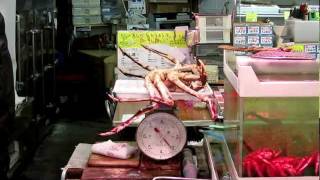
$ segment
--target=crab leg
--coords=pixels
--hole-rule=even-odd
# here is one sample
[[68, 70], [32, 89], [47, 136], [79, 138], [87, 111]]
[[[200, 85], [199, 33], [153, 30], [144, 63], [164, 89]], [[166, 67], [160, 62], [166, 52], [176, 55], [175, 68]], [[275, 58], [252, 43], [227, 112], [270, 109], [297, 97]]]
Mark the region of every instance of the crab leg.
[[168, 60], [176, 65], [176, 67], [179, 67], [180, 66], [180, 62], [178, 61], [173, 57], [168, 54], [161, 52], [155, 49], [151, 48], [150, 47], [145, 45], [141, 45], [142, 47], [156, 54], [160, 55], [160, 56], [165, 58], [168, 59]]
[[168, 75], [168, 79], [173, 83], [186, 92], [196, 97], [202, 101], [207, 103], [209, 107], [209, 110], [212, 120], [215, 120], [217, 117], [215, 105], [214, 99], [209, 97], [205, 96], [202, 95], [185, 85], [182, 81], [172, 74], [169, 73]]
[[118, 67], [118, 70], [123, 74], [126, 76], [130, 76], [140, 78], [144, 78], [144, 76], [142, 75], [134, 74], [122, 69]]
[[153, 111], [160, 107], [158, 103], [152, 103], [152, 104], [146, 107], [141, 109], [130, 118], [127, 120], [123, 122], [116, 127], [115, 127], [110, 130], [106, 132], [101, 133], [98, 135], [103, 136], [108, 136], [116, 134], [132, 124], [138, 117], [142, 115]]
[[156, 74], [155, 77], [155, 85], [160, 92], [161, 95], [163, 100], [167, 105], [172, 106], [174, 105], [174, 102], [172, 97], [168, 89], [164, 83], [163, 82], [159, 74]]

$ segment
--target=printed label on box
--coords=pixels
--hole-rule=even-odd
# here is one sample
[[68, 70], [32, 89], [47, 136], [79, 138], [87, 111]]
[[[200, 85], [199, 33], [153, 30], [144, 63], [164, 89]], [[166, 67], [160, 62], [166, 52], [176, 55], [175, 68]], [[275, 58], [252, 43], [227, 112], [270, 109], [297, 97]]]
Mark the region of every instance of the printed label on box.
[[260, 32], [260, 27], [258, 26], [248, 26], [248, 34], [259, 34]]
[[247, 30], [245, 26], [236, 26], [234, 30], [235, 35], [242, 35], [247, 33]]
[[264, 44], [270, 44], [268, 45], [273, 44], [273, 37], [271, 36], [261, 36], [260, 39], [261, 42], [259, 43]]
[[260, 35], [261, 34], [269, 34], [267, 35], [273, 34], [272, 27], [273, 26], [261, 26], [260, 30], [261, 29]]
[[246, 36], [235, 36], [234, 39], [234, 45], [246, 45]]
[[311, 44], [313, 45], [305, 45], [305, 46], [304, 48], [305, 52], [310, 53], [316, 53], [317, 51], [317, 45], [315, 44]]
[[248, 36], [248, 44], [252, 45], [256, 45], [259, 44], [260, 39], [259, 36]]

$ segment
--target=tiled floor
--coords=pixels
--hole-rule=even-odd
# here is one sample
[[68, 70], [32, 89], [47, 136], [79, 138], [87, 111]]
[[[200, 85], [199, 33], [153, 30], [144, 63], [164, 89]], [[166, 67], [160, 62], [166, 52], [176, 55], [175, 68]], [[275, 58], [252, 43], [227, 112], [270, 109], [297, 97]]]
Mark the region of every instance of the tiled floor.
[[79, 143], [93, 143], [96, 141], [104, 140], [98, 137], [97, 133], [102, 131], [106, 129], [108, 123], [100, 121], [86, 121], [82, 120], [80, 121], [62, 120], [57, 123], [53, 125], [52, 133], [44, 140], [38, 148], [32, 162], [28, 163], [27, 167], [22, 171], [20, 176], [16, 179], [27, 180], [56, 180], [60, 179], [61, 169], [68, 161], [75, 147]]

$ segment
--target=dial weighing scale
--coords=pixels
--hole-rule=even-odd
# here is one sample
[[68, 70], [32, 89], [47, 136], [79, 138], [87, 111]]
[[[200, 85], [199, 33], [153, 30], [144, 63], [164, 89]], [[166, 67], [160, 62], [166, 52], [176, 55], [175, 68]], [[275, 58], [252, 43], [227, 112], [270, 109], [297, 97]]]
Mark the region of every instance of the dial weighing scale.
[[[157, 160], [166, 160], [172, 158], [177, 155], [182, 151], [185, 146], [187, 139], [187, 134], [184, 122], [181, 121], [178, 117], [174, 115], [171, 108], [168, 109], [160, 108], [160, 112], [156, 111], [150, 114], [146, 115], [144, 119], [138, 124], [136, 134], [136, 138], [137, 144], [142, 153], [152, 159]], [[145, 98], [149, 97], [148, 92], [144, 84], [144, 80], [117, 80], [114, 86], [113, 93], [119, 98]], [[190, 101], [198, 101], [198, 99], [188, 94], [179, 92], [172, 92], [172, 96], [175, 101], [181, 100]], [[206, 95], [214, 94], [211, 89], [208, 85], [202, 90], [200, 90], [201, 94]], [[210, 119], [209, 123], [213, 122]], [[119, 113], [122, 115], [123, 112]], [[191, 112], [185, 112], [188, 113], [193, 113]], [[132, 112], [135, 113], [136, 111]]]
[[164, 112], [156, 112], [149, 115], [143, 120], [142, 120], [137, 129], [136, 134], [136, 138], [137, 144], [140, 150], [147, 156], [153, 159], [158, 160], [166, 160], [171, 158], [175, 156], [180, 153], [183, 149], [185, 145], [187, 140], [187, 136], [186, 129], [183, 123], [175, 116], [171, 114]]

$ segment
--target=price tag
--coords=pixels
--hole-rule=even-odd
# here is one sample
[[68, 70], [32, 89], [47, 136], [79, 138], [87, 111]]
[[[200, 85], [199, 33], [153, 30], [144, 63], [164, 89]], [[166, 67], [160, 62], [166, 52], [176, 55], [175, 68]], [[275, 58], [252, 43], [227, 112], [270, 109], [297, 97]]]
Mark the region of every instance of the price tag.
[[290, 11], [284, 11], [284, 20], [285, 20], [289, 19], [290, 15]]
[[260, 32], [260, 27], [258, 26], [248, 26], [248, 34], [259, 34]]
[[257, 13], [249, 12], [247, 13], [246, 14], [246, 22], [257, 22]]
[[259, 36], [248, 36], [248, 44], [251, 45], [258, 45], [260, 41], [260, 40]]
[[246, 37], [244, 36], [235, 36], [234, 39], [234, 45], [244, 45], [242, 46], [246, 45]]
[[164, 31], [118, 31], [117, 38], [117, 42], [119, 47], [124, 48], [140, 48], [142, 44], [143, 45], [156, 44], [166, 44], [172, 47], [184, 48], [188, 47], [185, 38], [185, 34], [184, 32]]
[[302, 44], [295, 44], [294, 46], [293, 44], [292, 50], [296, 52], [304, 52], [304, 45]]
[[273, 43], [273, 37], [271, 36], [261, 36], [261, 40], [260, 38], [261, 44], [266, 45], [272, 45]]
[[247, 33], [247, 29], [246, 26], [236, 26], [234, 32], [235, 30], [235, 35], [242, 35]]

